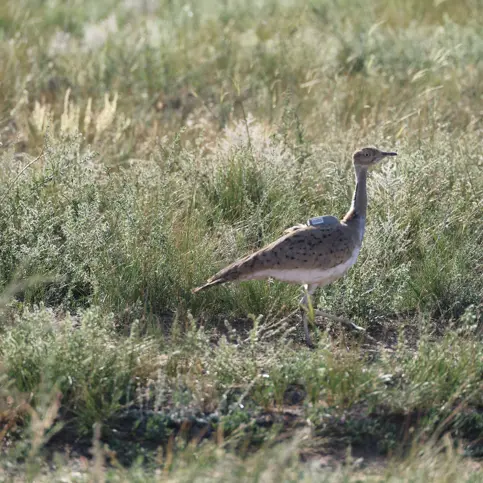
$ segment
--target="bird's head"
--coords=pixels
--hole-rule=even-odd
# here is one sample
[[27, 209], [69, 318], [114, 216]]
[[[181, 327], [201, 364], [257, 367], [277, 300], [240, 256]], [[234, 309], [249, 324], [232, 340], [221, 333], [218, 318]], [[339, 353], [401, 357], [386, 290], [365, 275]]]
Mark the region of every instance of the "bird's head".
[[384, 152], [372, 147], [366, 147], [357, 151], [353, 154], [353, 158], [354, 166], [358, 166], [366, 168], [377, 164], [381, 161], [386, 157], [391, 156], [395, 156], [398, 154], [394, 152]]

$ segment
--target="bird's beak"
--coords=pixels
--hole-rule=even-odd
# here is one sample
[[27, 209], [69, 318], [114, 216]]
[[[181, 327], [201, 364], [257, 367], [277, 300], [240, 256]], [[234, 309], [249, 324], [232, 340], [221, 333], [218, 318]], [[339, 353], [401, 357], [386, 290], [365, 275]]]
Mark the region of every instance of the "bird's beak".
[[398, 154], [394, 152], [380, 152], [380, 153], [377, 159], [374, 163], [374, 164], [378, 164], [385, 158], [389, 156], [395, 156]]

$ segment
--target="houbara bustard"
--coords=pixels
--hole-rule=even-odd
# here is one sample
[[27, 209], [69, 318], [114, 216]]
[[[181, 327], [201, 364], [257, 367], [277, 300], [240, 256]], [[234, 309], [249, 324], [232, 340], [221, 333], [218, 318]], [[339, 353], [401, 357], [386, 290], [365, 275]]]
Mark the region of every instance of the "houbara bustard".
[[[303, 319], [306, 344], [312, 346], [308, 325], [308, 313], [309, 299], [317, 288], [331, 283], [343, 276], [356, 261], [361, 247], [365, 229], [367, 202], [367, 193], [366, 186], [368, 169], [389, 156], [397, 156], [396, 152], [384, 152], [372, 147], [367, 147], [353, 153], [353, 163], [355, 172], [356, 186], [350, 209], [340, 222], [335, 216], [322, 216], [309, 219], [307, 224], [302, 224], [289, 228], [282, 237], [272, 243], [224, 268], [208, 280], [206, 284], [194, 289], [194, 293], [219, 284], [232, 281], [259, 280], [271, 278], [286, 282], [301, 284], [305, 286], [305, 294], [301, 301], [304, 311]], [[348, 320], [316, 310], [316, 315], [322, 315], [339, 321], [356, 330], [364, 330]]]

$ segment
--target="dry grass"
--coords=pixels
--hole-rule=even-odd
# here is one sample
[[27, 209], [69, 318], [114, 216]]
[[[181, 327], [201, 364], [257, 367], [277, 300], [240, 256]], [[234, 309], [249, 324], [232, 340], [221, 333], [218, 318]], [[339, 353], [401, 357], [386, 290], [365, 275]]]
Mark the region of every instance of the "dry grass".
[[[1, 454], [0, 479], [99, 481], [227, 481], [228, 475], [235, 481], [480, 481], [483, 430], [481, 313], [483, 288], [482, 175], [482, 9], [479, 1], [442, 2], [422, 1], [242, 1], [188, 3], [141, 1], [7, 1], [0, 5], [0, 422]], [[223, 287], [194, 296], [189, 290], [225, 264], [278, 237], [285, 228], [319, 214], [342, 215], [349, 205], [353, 184], [350, 153], [365, 143], [399, 151], [397, 162], [386, 163], [369, 179], [369, 227], [359, 261], [346, 277], [317, 294], [316, 304], [364, 325], [378, 342], [369, 346], [333, 328], [317, 331], [318, 348], [311, 352], [301, 345], [297, 303], [300, 289], [280, 283], [252, 282]]]

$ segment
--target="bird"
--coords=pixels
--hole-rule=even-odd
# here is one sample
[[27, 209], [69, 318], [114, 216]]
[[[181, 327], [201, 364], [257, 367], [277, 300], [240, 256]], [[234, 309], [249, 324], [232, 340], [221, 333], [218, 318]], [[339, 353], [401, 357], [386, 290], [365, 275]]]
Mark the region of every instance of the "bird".
[[[340, 278], [355, 264], [361, 248], [366, 226], [367, 196], [366, 184], [368, 170], [386, 158], [396, 156], [397, 152], [386, 152], [373, 147], [365, 147], [354, 152], [352, 158], [355, 175], [355, 189], [350, 208], [341, 221], [336, 216], [320, 216], [309, 219], [305, 224], [299, 224], [287, 229], [282, 236], [273, 242], [225, 267], [209, 279], [205, 284], [193, 289], [192, 293], [197, 293], [208, 288], [228, 282], [254, 280], [274, 279], [285, 282], [302, 285], [305, 290], [300, 305], [304, 312], [303, 321], [306, 345], [313, 347], [308, 327], [308, 313], [312, 295], [318, 287], [326, 286]], [[322, 315], [343, 323], [350, 328], [360, 331], [364, 329], [345, 319], [317, 310], [315, 315]]]

